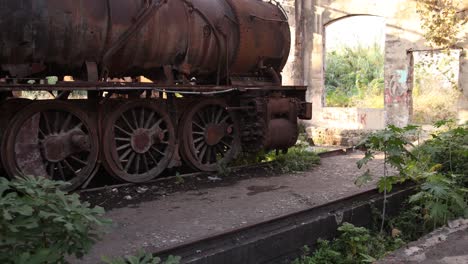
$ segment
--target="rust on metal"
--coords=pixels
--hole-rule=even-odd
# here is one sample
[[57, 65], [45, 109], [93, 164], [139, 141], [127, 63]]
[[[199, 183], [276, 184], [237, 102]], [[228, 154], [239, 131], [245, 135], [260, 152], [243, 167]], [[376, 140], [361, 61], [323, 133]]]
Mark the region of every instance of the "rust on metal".
[[[297, 118], [310, 119], [312, 107], [305, 101], [307, 86], [283, 86], [281, 73], [287, 60], [291, 44], [290, 31], [286, 14], [276, 1], [248, 0], [149, 0], [139, 1], [117, 0], [21, 0], [0, 0], [0, 129], [2, 165], [10, 177], [28, 174], [70, 182], [69, 190], [88, 184], [102, 163], [107, 172], [120, 180], [131, 182], [146, 182], [159, 176], [165, 169], [185, 164], [197, 170], [212, 171], [233, 160], [240, 151], [285, 150], [293, 145], [297, 138]], [[47, 97], [41, 100], [39, 95], [45, 93]]]

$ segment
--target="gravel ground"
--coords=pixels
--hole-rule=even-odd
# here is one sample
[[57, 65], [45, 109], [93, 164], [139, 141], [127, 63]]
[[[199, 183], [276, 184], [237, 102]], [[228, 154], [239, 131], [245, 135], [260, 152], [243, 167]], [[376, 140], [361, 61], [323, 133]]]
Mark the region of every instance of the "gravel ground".
[[103, 205], [109, 209], [105, 216], [113, 220], [113, 225], [109, 231], [84, 259], [72, 263], [99, 263], [102, 255], [112, 257], [133, 254], [142, 248], [150, 253], [161, 249], [256, 223], [349, 196], [372, 188], [372, 183], [358, 188], [353, 181], [368, 168], [375, 176], [383, 173], [383, 156], [377, 156], [376, 160], [369, 163], [368, 167], [358, 170], [355, 162], [364, 156], [362, 152], [354, 152], [347, 155], [323, 158], [320, 165], [306, 172], [287, 174], [277, 174], [266, 169], [258, 169], [242, 171], [220, 180], [215, 175], [194, 177], [181, 183], [167, 182], [150, 186], [141, 186], [109, 190], [102, 193], [83, 194], [83, 198], [97, 204]]

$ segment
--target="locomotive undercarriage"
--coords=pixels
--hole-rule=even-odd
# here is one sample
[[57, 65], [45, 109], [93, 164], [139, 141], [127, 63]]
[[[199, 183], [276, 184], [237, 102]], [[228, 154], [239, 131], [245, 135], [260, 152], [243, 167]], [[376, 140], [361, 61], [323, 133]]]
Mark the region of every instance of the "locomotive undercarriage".
[[[101, 165], [113, 176], [126, 182], [144, 182], [155, 178], [166, 169], [184, 164], [201, 171], [216, 171], [220, 164], [228, 164], [242, 151], [254, 152], [261, 149], [286, 150], [297, 141], [297, 118], [310, 119], [311, 105], [305, 102], [305, 87], [293, 86], [178, 86], [171, 88], [146, 84], [110, 83], [82, 84], [76, 83], [64, 85], [0, 85], [0, 92], [3, 96], [0, 105], [2, 111], [0, 132], [1, 140], [0, 154], [3, 168], [8, 176], [29, 175], [46, 177], [69, 182], [68, 190], [76, 189], [93, 176]], [[54, 92], [56, 98], [47, 100], [31, 100], [21, 97], [21, 92], [33, 90]], [[88, 95], [80, 99], [71, 99], [69, 91], [81, 91]]]

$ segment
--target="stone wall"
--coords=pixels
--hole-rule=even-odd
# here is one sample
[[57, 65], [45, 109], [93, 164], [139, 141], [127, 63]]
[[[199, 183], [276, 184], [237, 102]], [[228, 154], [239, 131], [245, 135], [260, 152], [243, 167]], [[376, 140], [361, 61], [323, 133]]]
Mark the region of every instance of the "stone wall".
[[[431, 48], [425, 46], [415, 1], [397, 0], [384, 1], [378, 0], [278, 0], [283, 4], [288, 14], [292, 32], [291, 56], [283, 73], [284, 84], [305, 85], [309, 86], [307, 97], [309, 101], [313, 103], [313, 122], [305, 122], [309, 125], [318, 125], [323, 118], [324, 108], [324, 29], [326, 25], [340, 19], [355, 15], [369, 15], [383, 17], [386, 21], [386, 38], [384, 79], [385, 77], [385, 124], [394, 124], [402, 127], [410, 122], [412, 87], [412, 50], [423, 50]], [[466, 55], [468, 34], [459, 46], [465, 50], [460, 60], [460, 88], [464, 92], [459, 101], [460, 122], [466, 121], [468, 117], [468, 63]], [[468, 5], [468, 0], [463, 0], [466, 9]], [[464, 32], [468, 32], [466, 23]], [[466, 12], [459, 15], [467, 15]]]

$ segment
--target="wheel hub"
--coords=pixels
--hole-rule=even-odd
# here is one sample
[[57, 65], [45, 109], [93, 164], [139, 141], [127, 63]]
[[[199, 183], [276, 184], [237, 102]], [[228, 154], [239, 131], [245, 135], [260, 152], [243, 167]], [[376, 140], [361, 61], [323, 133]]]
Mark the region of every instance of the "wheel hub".
[[205, 140], [208, 145], [213, 146], [219, 143], [224, 136], [225, 136], [228, 131], [226, 130], [225, 126], [221, 125], [211, 124], [207, 126], [205, 132]]
[[145, 153], [150, 149], [154, 142], [153, 143], [153, 138], [152, 134], [150, 130], [146, 129], [138, 128], [140, 129], [135, 130], [131, 138], [131, 145], [133, 150], [138, 153], [141, 154]]
[[65, 141], [62, 136], [50, 136], [46, 139], [45, 139], [43, 144], [44, 154], [45, 159], [50, 162], [57, 162], [62, 160], [68, 156], [68, 151], [66, 151]]
[[42, 148], [45, 159], [50, 162], [58, 162], [63, 160], [74, 153], [78, 152], [91, 149], [89, 137], [85, 133], [81, 131], [70, 131], [72, 132], [54, 135], [50, 135], [45, 138], [42, 143]]

